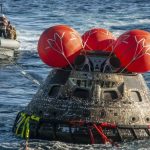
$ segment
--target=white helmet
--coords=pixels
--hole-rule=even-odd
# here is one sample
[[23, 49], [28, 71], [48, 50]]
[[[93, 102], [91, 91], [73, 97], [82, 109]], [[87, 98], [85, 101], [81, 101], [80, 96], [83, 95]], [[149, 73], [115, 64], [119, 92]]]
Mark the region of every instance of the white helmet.
[[6, 18], [4, 14], [2, 14], [1, 17]]

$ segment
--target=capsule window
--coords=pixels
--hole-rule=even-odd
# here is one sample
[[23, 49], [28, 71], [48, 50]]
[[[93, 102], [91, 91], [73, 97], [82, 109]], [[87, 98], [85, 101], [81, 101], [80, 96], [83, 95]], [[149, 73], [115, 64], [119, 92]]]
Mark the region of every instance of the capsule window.
[[92, 81], [90, 80], [77, 80], [76, 83], [77, 86], [84, 88], [91, 87], [92, 85]]
[[73, 96], [76, 97], [80, 98], [85, 99], [89, 98], [90, 95], [89, 90], [86, 89], [76, 88], [73, 93]]
[[137, 91], [131, 91], [131, 96], [133, 100], [137, 102], [141, 102], [142, 100], [140, 93]]
[[80, 86], [81, 84], [81, 80], [77, 80], [77, 85]]
[[52, 86], [48, 94], [50, 97], [54, 97], [58, 95], [60, 89], [60, 85], [56, 85]]
[[103, 98], [107, 100], [108, 99], [109, 100], [113, 100], [118, 99], [118, 95], [116, 91], [104, 91], [103, 94]]

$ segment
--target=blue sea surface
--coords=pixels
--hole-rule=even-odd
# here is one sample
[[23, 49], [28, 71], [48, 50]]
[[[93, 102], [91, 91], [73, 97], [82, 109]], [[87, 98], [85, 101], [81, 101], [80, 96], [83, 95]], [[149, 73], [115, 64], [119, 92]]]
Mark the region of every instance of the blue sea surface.
[[[16, 56], [13, 61], [22, 66], [25, 70], [33, 75], [40, 80], [44, 81], [51, 68], [45, 65], [40, 59], [37, 53], [37, 44], [40, 34], [48, 27], [58, 24], [66, 24], [74, 28], [82, 34], [86, 31], [94, 27], [99, 27], [108, 29], [117, 37], [125, 31], [137, 28], [150, 31], [150, 0], [91, 0], [53, 0], [1, 0], [0, 2], [3, 3], [4, 12], [10, 20], [12, 24], [14, 24], [18, 33], [18, 38], [21, 43], [20, 52]], [[38, 86], [22, 76], [18, 67], [8, 61], [1, 61], [0, 64], [0, 150], [23, 150], [26, 146], [25, 140], [15, 137], [12, 132], [12, 127], [17, 113], [25, 108], [38, 89]], [[121, 143], [119, 148], [112, 147], [111, 145], [86, 145], [70, 144], [54, 141], [30, 140], [28, 144], [28, 149], [35, 150], [46, 150], [50, 149], [65, 150], [79, 150], [88, 149], [93, 150], [106, 149], [134, 149], [145, 150], [150, 149], [150, 140], [132, 141], [128, 143]], [[150, 87], [150, 73], [146, 73], [144, 76], [149, 87]]]

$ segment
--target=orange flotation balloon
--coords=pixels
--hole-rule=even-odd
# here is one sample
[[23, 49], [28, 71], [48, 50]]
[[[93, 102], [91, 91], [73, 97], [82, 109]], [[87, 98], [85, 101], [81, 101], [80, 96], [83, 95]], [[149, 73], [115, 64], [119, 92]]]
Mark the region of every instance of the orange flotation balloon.
[[97, 50], [112, 51], [113, 49], [113, 44], [115, 40], [115, 38], [108, 30], [100, 28], [94, 28], [96, 29], [92, 29], [86, 32], [82, 35], [83, 45], [85, 50]]
[[55, 67], [65, 67], [72, 64], [74, 61], [74, 60], [79, 53], [82, 48], [82, 40], [78, 32], [68, 26], [64, 25], [56, 25], [45, 30], [40, 37], [39, 41], [38, 42], [38, 51], [39, 55], [43, 62], [50, 66]]
[[146, 31], [140, 30], [131, 30], [121, 35], [117, 40], [114, 46], [114, 52], [119, 59], [123, 67], [129, 71], [134, 72], [140, 73], [142, 72], [146, 72], [150, 70], [150, 33]]

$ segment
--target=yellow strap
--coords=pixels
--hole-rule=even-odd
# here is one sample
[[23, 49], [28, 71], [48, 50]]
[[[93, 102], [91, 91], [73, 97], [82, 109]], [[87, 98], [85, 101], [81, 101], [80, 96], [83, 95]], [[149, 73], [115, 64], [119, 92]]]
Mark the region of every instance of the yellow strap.
[[15, 125], [17, 126], [16, 133], [15, 131], [16, 135], [17, 135], [20, 127], [25, 120], [26, 118], [26, 114], [25, 113], [21, 113], [21, 117], [19, 119], [21, 118], [21, 122], [20, 120], [19, 124]]
[[27, 116], [25, 115], [27, 114], [22, 112], [21, 115], [22, 117]]
[[22, 131], [21, 136], [23, 139], [24, 135], [26, 129], [26, 126], [30, 119], [30, 116], [28, 116], [25, 120]]
[[32, 115], [31, 114], [31, 119], [39, 122], [40, 118], [41, 117], [39, 117]]
[[30, 129], [30, 125], [29, 127], [30, 123], [29, 125], [30, 118], [29, 116], [27, 123], [26, 124], [26, 131], [25, 135], [26, 139], [29, 139]]
[[18, 132], [22, 124], [23, 126], [21, 133], [21, 137], [24, 138], [24, 136], [27, 140], [29, 138], [30, 130], [30, 123], [29, 122], [31, 118], [33, 120], [39, 122], [40, 118], [40, 117], [32, 115], [31, 116], [27, 116], [27, 114], [25, 113], [21, 113], [21, 115], [19, 119], [22, 121], [18, 121], [20, 122], [15, 126], [17, 126], [16, 133], [17, 136], [18, 134]]

